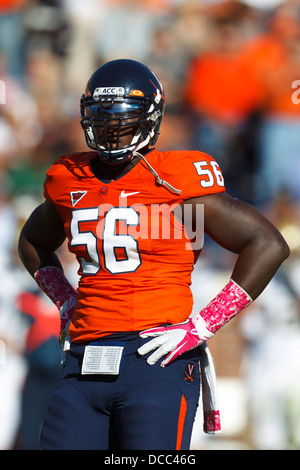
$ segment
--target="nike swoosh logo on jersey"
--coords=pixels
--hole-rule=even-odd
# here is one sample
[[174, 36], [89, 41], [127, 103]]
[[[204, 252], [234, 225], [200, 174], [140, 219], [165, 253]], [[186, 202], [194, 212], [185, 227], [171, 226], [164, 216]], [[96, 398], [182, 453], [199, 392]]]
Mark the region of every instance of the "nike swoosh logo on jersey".
[[132, 195], [138, 194], [141, 192], [137, 191], [139, 192], [131, 192], [127, 193], [123, 190], [120, 195], [120, 197], [124, 198]]

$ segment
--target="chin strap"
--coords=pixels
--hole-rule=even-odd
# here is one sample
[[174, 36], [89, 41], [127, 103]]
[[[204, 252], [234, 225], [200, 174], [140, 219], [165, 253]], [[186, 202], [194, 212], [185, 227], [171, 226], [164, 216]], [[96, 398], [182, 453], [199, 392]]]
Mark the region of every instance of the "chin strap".
[[181, 195], [181, 190], [177, 189], [170, 184], [166, 181], [159, 177], [158, 173], [155, 170], [149, 163], [144, 156], [140, 153], [136, 151], [132, 154], [135, 156], [138, 156], [142, 158], [145, 162], [149, 170], [155, 178], [156, 181], [158, 185], [163, 186], [171, 192], [172, 192], [179, 195], [180, 193]]

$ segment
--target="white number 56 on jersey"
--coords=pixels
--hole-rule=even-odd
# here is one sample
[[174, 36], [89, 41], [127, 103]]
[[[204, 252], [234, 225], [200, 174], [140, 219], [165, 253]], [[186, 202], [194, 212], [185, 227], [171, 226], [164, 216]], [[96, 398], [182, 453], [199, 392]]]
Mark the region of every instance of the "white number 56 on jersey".
[[[117, 221], [122, 220], [128, 225], [139, 226], [139, 214], [131, 207], [112, 207], [105, 213], [104, 218], [103, 230], [101, 235], [104, 266], [111, 274], [127, 273], [136, 271], [141, 264], [141, 260], [137, 241], [132, 235], [120, 235], [116, 234], [116, 227]], [[86, 275], [94, 275], [98, 273], [101, 268], [98, 247], [100, 246], [98, 237], [91, 231], [85, 231], [81, 230], [81, 222], [99, 221], [99, 207], [95, 208], [89, 208], [73, 210], [70, 226], [71, 238], [70, 247], [85, 246], [87, 253], [87, 259], [80, 257], [79, 260], [81, 264], [82, 273]], [[122, 248], [126, 256], [121, 260], [117, 258], [116, 251], [117, 248]]]
[[206, 187], [212, 187], [215, 183], [215, 179], [218, 186], [224, 186], [224, 179], [218, 164], [215, 160], [208, 163], [207, 161], [200, 161], [198, 162], [193, 162], [199, 176], [204, 176], [205, 178], [200, 181], [201, 186], [205, 188]]

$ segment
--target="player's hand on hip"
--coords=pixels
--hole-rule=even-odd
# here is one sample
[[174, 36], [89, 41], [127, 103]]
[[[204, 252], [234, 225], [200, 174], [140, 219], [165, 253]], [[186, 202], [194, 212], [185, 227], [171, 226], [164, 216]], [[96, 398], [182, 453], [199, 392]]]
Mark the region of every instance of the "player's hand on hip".
[[251, 298], [232, 278], [230, 281], [214, 299], [199, 313], [183, 322], [169, 326], [157, 327], [143, 331], [139, 334], [142, 338], [153, 337], [155, 338], [138, 349], [139, 354], [144, 355], [155, 349], [153, 354], [147, 359], [147, 363], [151, 365], [154, 364], [166, 354], [169, 354], [161, 363], [162, 368], [180, 355], [198, 346], [210, 338], [224, 325], [252, 302]]
[[149, 365], [153, 365], [164, 356], [168, 354], [166, 358], [160, 364], [163, 368], [183, 353], [195, 348], [211, 337], [212, 333], [205, 331], [200, 336], [191, 317], [184, 322], [168, 326], [152, 328], [141, 332], [140, 337], [144, 338], [151, 337], [155, 338], [146, 343], [138, 349], [138, 353], [143, 356], [154, 350], [154, 352], [148, 357], [147, 362]]

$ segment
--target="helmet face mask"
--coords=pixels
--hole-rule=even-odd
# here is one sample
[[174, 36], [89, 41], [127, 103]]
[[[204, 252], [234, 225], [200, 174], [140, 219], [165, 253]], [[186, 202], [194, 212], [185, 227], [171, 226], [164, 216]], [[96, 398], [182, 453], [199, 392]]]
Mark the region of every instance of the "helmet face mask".
[[85, 133], [87, 145], [98, 152], [102, 160], [111, 164], [123, 163], [131, 159], [134, 152], [145, 147], [155, 145], [158, 137], [164, 110], [164, 94], [158, 78], [144, 65], [132, 60], [115, 60], [108, 63], [98, 69], [89, 80], [85, 94], [81, 97], [81, 124]]

